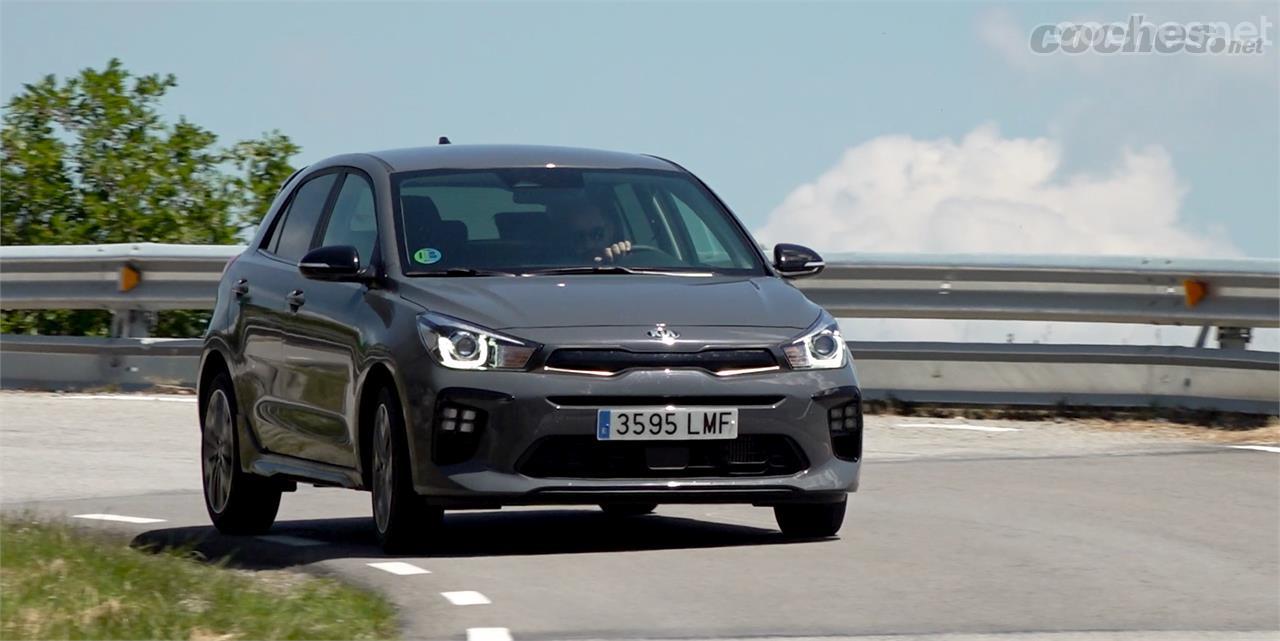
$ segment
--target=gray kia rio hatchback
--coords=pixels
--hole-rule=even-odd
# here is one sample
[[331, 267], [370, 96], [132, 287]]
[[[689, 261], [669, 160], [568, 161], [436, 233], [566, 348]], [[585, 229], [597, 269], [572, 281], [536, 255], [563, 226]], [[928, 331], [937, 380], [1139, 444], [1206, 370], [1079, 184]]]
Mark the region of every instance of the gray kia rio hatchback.
[[282, 494], [303, 483], [370, 490], [377, 538], [387, 550], [403, 550], [429, 539], [445, 510], [590, 503], [617, 517], [646, 514], [662, 503], [741, 503], [772, 507], [783, 534], [799, 537], [833, 536], [843, 521], [847, 495], [857, 488], [862, 447], [861, 398], [851, 358], [834, 319], [787, 281], [821, 271], [821, 258], [803, 246], [777, 245], [769, 259], [720, 199], [696, 177], [671, 161], [651, 156], [555, 147], [442, 145], [434, 147], [337, 156], [300, 170], [283, 185], [248, 249], [226, 265], [205, 342], [198, 383], [205, 502], [214, 525], [223, 533], [256, 534], [272, 527]]

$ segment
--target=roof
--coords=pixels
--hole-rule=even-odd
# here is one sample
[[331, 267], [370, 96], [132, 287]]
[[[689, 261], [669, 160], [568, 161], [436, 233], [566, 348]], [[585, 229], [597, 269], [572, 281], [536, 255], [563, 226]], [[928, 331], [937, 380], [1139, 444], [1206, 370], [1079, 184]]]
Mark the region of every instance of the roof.
[[370, 154], [388, 164], [393, 172], [438, 169], [482, 169], [500, 167], [544, 167], [549, 164], [562, 167], [605, 169], [642, 169], [679, 170], [673, 163], [647, 155], [567, 147], [522, 145], [460, 145], [449, 144], [424, 147], [406, 148], [374, 152]]

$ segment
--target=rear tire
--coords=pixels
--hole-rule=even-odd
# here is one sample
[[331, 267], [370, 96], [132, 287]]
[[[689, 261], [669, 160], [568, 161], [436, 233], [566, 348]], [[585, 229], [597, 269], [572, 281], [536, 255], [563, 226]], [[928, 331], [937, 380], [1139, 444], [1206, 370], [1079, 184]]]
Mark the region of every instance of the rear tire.
[[270, 480], [242, 471], [239, 453], [238, 415], [231, 381], [227, 373], [220, 373], [213, 380], [201, 419], [202, 441], [201, 452], [203, 487], [206, 507], [212, 523], [219, 532], [230, 535], [250, 535], [264, 533], [270, 529], [278, 512], [282, 489]]
[[785, 536], [793, 538], [824, 538], [834, 536], [842, 527], [848, 499], [843, 499], [838, 502], [832, 503], [781, 505], [774, 507], [776, 521]]
[[639, 516], [651, 513], [656, 509], [657, 503], [612, 503], [610, 504], [601, 504], [600, 508], [607, 516], [614, 517], [630, 517]]
[[371, 482], [374, 523], [379, 545], [389, 554], [418, 550], [425, 544], [430, 533], [442, 520], [443, 512], [441, 508], [428, 506], [413, 488], [411, 464], [400, 403], [392, 391], [384, 387], [379, 391], [372, 419], [371, 452]]

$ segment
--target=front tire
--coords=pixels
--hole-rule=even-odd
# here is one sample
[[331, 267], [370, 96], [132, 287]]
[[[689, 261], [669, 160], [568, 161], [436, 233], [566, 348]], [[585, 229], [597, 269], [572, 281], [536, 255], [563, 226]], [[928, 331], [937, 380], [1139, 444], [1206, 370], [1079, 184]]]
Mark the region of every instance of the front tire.
[[848, 499], [842, 499], [838, 502], [832, 503], [781, 505], [774, 507], [775, 518], [783, 534], [788, 537], [809, 539], [832, 537], [839, 531], [843, 523]]
[[391, 390], [384, 388], [379, 391], [373, 415], [371, 465], [372, 507], [378, 542], [386, 552], [395, 553], [416, 550], [424, 544], [431, 530], [440, 523], [444, 511], [440, 508], [428, 506], [414, 490], [402, 411], [397, 398]]
[[231, 535], [248, 535], [264, 533], [270, 529], [277, 514], [281, 497], [281, 489], [269, 480], [242, 471], [239, 457], [236, 404], [231, 382], [227, 374], [221, 372], [213, 380], [201, 419], [202, 439], [201, 454], [204, 497], [207, 510], [213, 524], [220, 533]]

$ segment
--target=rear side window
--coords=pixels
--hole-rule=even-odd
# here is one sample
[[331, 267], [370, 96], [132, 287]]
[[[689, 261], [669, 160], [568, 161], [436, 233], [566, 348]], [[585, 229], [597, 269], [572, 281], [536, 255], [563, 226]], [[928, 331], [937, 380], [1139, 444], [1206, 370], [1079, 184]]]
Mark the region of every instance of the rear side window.
[[330, 173], [312, 179], [300, 186], [293, 196], [287, 210], [284, 215], [283, 223], [276, 235], [272, 252], [282, 259], [292, 262], [298, 262], [311, 247], [311, 243], [330, 192], [337, 177], [336, 173]]
[[373, 189], [369, 181], [359, 174], [348, 173], [335, 200], [320, 246], [347, 245], [355, 247], [363, 264], [368, 265], [372, 258], [377, 232]]

